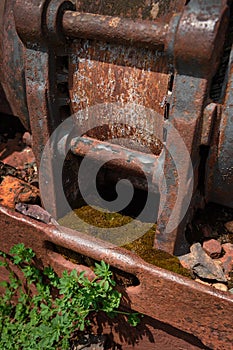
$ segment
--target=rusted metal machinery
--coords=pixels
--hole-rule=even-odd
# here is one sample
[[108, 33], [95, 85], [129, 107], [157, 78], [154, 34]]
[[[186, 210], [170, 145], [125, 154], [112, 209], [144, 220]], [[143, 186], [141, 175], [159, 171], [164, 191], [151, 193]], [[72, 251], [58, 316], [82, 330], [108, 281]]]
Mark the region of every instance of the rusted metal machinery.
[[[58, 208], [61, 198], [56, 181], [56, 163], [68, 147], [78, 158], [87, 156], [95, 162], [109, 162], [101, 181], [115, 183], [122, 178], [129, 178], [135, 186], [144, 190], [159, 189], [160, 200], [155, 246], [168, 252], [178, 255], [186, 251], [187, 244], [184, 233], [185, 227], [192, 217], [195, 210], [210, 201], [233, 207], [233, 96], [232, 1], [223, 0], [131, 1], [115, 1], [15, 0], [2, 0], [0, 6], [0, 58], [1, 112], [17, 116], [33, 137], [33, 149], [39, 165], [43, 157], [43, 150], [48, 140], [59, 125], [73, 114], [74, 129], [79, 131], [79, 137], [74, 133], [70, 136], [70, 130], [63, 130], [51, 154], [47, 154], [44, 186], [49, 198], [50, 212], [55, 216], [61, 215]], [[140, 286], [130, 286], [126, 291], [131, 302], [131, 307], [153, 318], [149, 327], [153, 335], [166, 341], [151, 345], [144, 340], [138, 343], [138, 349], [171, 349], [179, 346], [190, 349], [205, 348], [203, 343], [213, 349], [230, 349], [233, 341], [231, 329], [233, 306], [232, 297], [196, 284], [176, 275], [153, 267], [131, 254], [108, 243], [89, 238], [83, 234], [64, 228], [63, 232], [21, 217], [21, 215], [2, 208], [0, 213], [3, 230], [0, 244], [7, 249], [19, 240], [29, 243], [41, 256], [60, 268], [72, 265], [52, 251], [49, 242], [98, 260], [102, 258], [113, 266], [137, 276]], [[79, 194], [78, 183], [67, 173], [66, 195], [73, 204]], [[125, 113], [129, 118], [123, 127], [121, 115]], [[178, 332], [181, 343], [171, 337]], [[98, 121], [92, 124], [93, 110]], [[125, 341], [124, 349], [132, 349]], [[132, 114], [130, 108], [136, 108]], [[166, 184], [161, 180], [163, 175]]]

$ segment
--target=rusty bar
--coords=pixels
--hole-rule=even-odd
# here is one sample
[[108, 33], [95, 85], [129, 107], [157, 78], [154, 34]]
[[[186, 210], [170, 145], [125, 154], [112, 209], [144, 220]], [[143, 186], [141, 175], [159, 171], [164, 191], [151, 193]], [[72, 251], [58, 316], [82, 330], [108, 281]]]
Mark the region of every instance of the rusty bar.
[[[141, 312], [170, 327], [174, 327], [181, 337], [180, 330], [186, 332], [185, 336], [192, 334], [213, 350], [229, 350], [233, 341], [232, 323], [233, 303], [233, 296], [229, 293], [219, 291], [176, 274], [149, 264], [131, 252], [82, 233], [60, 226], [56, 227], [35, 221], [20, 214], [0, 206], [1, 244], [1, 249], [8, 252], [11, 247], [19, 241], [32, 248], [43, 263], [52, 265], [59, 274], [65, 269], [70, 270], [75, 267], [78, 271], [89, 268], [82, 265], [75, 265], [53, 250], [53, 245], [57, 245], [99, 261], [103, 260], [118, 269], [136, 275], [141, 285], [126, 287], [125, 294], [126, 300], [130, 300], [132, 310]], [[149, 346], [143, 342], [136, 348], [141, 350], [152, 349], [172, 349], [180, 347], [157, 346], [157, 339]], [[183, 349], [193, 349], [192, 345], [187, 344]], [[136, 347], [126, 347], [122, 349], [132, 349]], [[200, 349], [206, 349], [203, 345]]]
[[144, 20], [145, 21], [135, 21], [130, 19], [110, 16], [106, 16], [89, 13], [83, 13], [71, 11], [66, 11], [63, 16], [63, 20], [62, 22], [64, 34], [67, 36], [75, 38], [101, 40], [121, 42], [132, 44], [140, 44], [148, 46], [154, 46], [163, 48], [168, 28], [168, 24], [158, 20], [153, 22]]
[[121, 169], [130, 174], [141, 177], [145, 176], [153, 182], [158, 182], [158, 177], [154, 175], [157, 174], [158, 168], [159, 157], [154, 155], [141, 152], [130, 149], [114, 144], [97, 140], [87, 137], [78, 137], [71, 140], [71, 152], [76, 155], [84, 157], [88, 157], [99, 162], [104, 163], [111, 162], [106, 166], [113, 168]]

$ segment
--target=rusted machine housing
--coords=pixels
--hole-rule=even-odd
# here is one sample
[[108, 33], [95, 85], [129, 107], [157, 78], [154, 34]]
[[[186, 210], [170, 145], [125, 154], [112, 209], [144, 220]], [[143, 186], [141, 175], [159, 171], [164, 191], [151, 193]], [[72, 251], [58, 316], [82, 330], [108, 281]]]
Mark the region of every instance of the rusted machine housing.
[[[158, 231], [155, 243], [156, 247], [179, 255], [187, 250], [184, 229], [196, 209], [211, 201], [232, 207], [233, 179], [232, 117], [233, 113], [233, 65], [231, 9], [232, 1], [128, 1], [95, 1], [33, 0], [4, 0], [0, 5], [1, 112], [17, 116], [33, 137], [33, 150], [39, 164], [46, 144], [53, 131], [69, 116], [96, 104], [121, 102], [125, 104], [133, 102], [156, 111], [159, 117], [160, 136], [166, 144], [167, 149], [174, 148], [174, 140], [167, 138], [163, 130], [169, 122], [179, 133], [190, 155], [193, 172], [193, 189], [190, 204], [186, 214], [177, 227], [168, 234], [165, 228], [175, 207], [175, 221], [180, 217], [186, 192], [190, 187], [184, 185], [182, 196], [178, 196], [179, 179], [175, 176], [176, 169], [169, 152], [164, 151], [163, 170], [167, 182], [166, 203], [157, 223]], [[1, 208], [1, 247], [7, 250], [15, 243], [20, 241], [32, 247], [46, 263], [50, 263], [58, 270], [74, 266], [52, 250], [54, 244], [98, 260], [102, 258], [114, 267], [136, 276], [140, 285], [125, 288], [131, 308], [146, 314], [145, 324], [132, 335], [135, 345], [123, 334], [122, 349], [160, 349], [186, 348], [191, 349], [230, 349], [233, 339], [231, 328], [233, 301], [231, 296], [196, 283], [148, 264], [125, 250], [68, 229], [59, 229], [35, 222], [9, 210]], [[51, 205], [51, 213], [56, 217], [59, 194], [56, 190], [53, 157], [51, 153], [45, 176], [49, 183], [48, 194]], [[109, 134], [97, 129], [85, 136], [105, 145]], [[70, 201], [74, 201], [79, 187], [71, 178], [72, 185], [67, 186], [66, 193]], [[190, 163], [183, 163], [182, 177], [188, 179]], [[178, 160], [182, 162], [182, 149], [177, 148], [174, 152], [180, 156]], [[119, 163], [125, 173], [134, 169]], [[137, 138], [136, 130], [131, 130], [130, 138]], [[85, 149], [81, 148], [75, 153], [85, 156]], [[162, 202], [165, 194], [160, 192]], [[74, 265], [78, 270], [84, 266]], [[136, 147], [134, 142], [132, 148], [136, 152]], [[113, 87], [112, 80], [118, 82]], [[139, 338], [137, 332], [143, 332]], [[114, 178], [114, 173], [107, 178]], [[148, 331], [151, 335], [147, 340]]]

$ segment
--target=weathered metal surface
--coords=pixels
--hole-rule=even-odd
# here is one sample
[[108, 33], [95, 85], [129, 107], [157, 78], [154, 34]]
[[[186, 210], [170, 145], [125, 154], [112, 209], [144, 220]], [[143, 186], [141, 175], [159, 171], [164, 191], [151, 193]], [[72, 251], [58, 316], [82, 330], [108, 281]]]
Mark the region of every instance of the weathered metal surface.
[[[156, 166], [158, 167], [159, 157], [154, 155], [148, 154], [141, 152], [137, 152], [127, 148], [117, 145], [112, 144], [107, 142], [100, 141], [86, 137], [81, 137], [72, 139], [71, 144], [71, 152], [77, 156], [86, 157], [86, 156], [93, 161], [98, 161], [100, 162], [109, 168], [118, 171], [119, 168], [122, 172], [131, 176], [147, 178], [148, 182], [145, 187], [145, 190], [152, 190], [152, 186], [155, 187], [159, 185], [159, 179], [162, 175], [156, 174]], [[162, 169], [163, 165], [160, 164], [159, 168]], [[155, 174], [157, 175], [155, 178]]]
[[215, 103], [209, 103], [205, 108], [203, 114], [202, 132], [201, 135], [201, 145], [210, 145], [211, 141], [212, 134], [213, 130], [214, 122], [216, 120], [218, 109], [218, 105]]
[[129, 1], [121, 0], [117, 1], [109, 0], [76, 0], [76, 7], [77, 11], [82, 12], [96, 13], [108, 16], [118, 16], [135, 19], [136, 18], [146, 20], [144, 19], [153, 20], [159, 17], [166, 16], [166, 18], [171, 17], [174, 12], [178, 12], [182, 11], [185, 4], [187, 0], [156, 0], [158, 1], [144, 0]]
[[[127, 306], [148, 316], [144, 320], [142, 324], [134, 330], [129, 327], [128, 336], [124, 332], [125, 327], [110, 328], [109, 333], [120, 340], [119, 342], [123, 350], [137, 348], [141, 350], [152, 349], [170, 349], [182, 347], [186, 349], [208, 349], [203, 344], [213, 350], [229, 350], [233, 341], [232, 325], [233, 297], [229, 294], [215, 290], [210, 287], [200, 285], [193, 281], [175, 274], [148, 264], [132, 253], [120, 248], [78, 232], [62, 227], [56, 227], [37, 222], [5, 208], [0, 207], [1, 237], [1, 249], [8, 252], [12, 245], [20, 241], [33, 248], [44, 264], [51, 264], [59, 274], [65, 268], [69, 270], [75, 268], [79, 271], [85, 269], [91, 277], [92, 271], [85, 266], [72, 263], [53, 250], [53, 244], [63, 247], [98, 261], [103, 259], [113, 267], [136, 276], [141, 284], [137, 286], [130, 286], [123, 290]], [[108, 325], [103, 330], [107, 333]], [[136, 343], [132, 345], [134, 339]], [[1, 277], [3, 273], [1, 269]]]
[[44, 45], [57, 46], [60, 40], [64, 39], [61, 26], [60, 24], [62, 16], [65, 11], [74, 9], [74, 6], [72, 2], [68, 0], [53, 0], [49, 1], [43, 0], [37, 0], [33, 1], [29, 0], [15, 0], [16, 4], [14, 10], [14, 16], [16, 28], [19, 35], [21, 39], [27, 47], [33, 47], [33, 49], [39, 48], [40, 45]]
[[[17, 0], [17, 3], [14, 9], [14, 14], [17, 30], [25, 45], [24, 49], [25, 51], [25, 87], [26, 91], [28, 111], [30, 115], [30, 125], [33, 138], [33, 149], [38, 166], [39, 166], [42, 153], [46, 143], [52, 133], [62, 120], [70, 115], [68, 89], [66, 86], [66, 79], [68, 79], [64, 65], [67, 59], [66, 44], [61, 40], [64, 39], [60, 33], [59, 20], [65, 10], [73, 8], [73, 3], [69, 1], [52, 1], [48, 4], [46, 0], [38, 0], [33, 2]], [[59, 194], [55, 190], [53, 184], [53, 180], [51, 180], [48, 189], [48, 194], [51, 199], [51, 212], [53, 216], [57, 217], [57, 206]], [[56, 161], [52, 151], [46, 160], [47, 165], [43, 174], [41, 174], [45, 180], [54, 179], [53, 162]], [[53, 40], [55, 36], [58, 40]]]
[[[226, 32], [228, 17], [227, 1], [211, 2], [192, 0], [184, 7], [185, 1], [166, 1], [162, 11], [162, 2], [140, 1], [131, 2], [119, 1], [76, 1], [77, 12], [70, 12], [73, 6], [71, 1], [21, 0], [9, 0], [1, 3], [0, 10], [1, 67], [1, 84], [13, 114], [19, 116], [27, 129], [31, 129], [33, 136], [33, 148], [39, 164], [43, 147], [58, 124], [69, 115], [69, 101], [73, 113], [95, 105], [113, 103], [132, 103], [152, 109], [158, 113], [159, 127], [171, 123], [180, 134], [190, 155], [194, 172], [194, 184], [193, 197], [187, 214], [176, 230], [169, 232], [165, 228], [170, 217], [176, 222], [181, 216], [189, 186], [190, 164], [184, 161], [182, 177], [188, 179], [180, 191], [176, 166], [167, 150], [164, 167], [167, 188], [161, 194], [161, 201], [166, 203], [159, 219], [155, 246], [170, 252], [183, 253], [187, 246], [184, 234], [184, 228], [196, 207], [202, 205], [204, 197], [199, 195], [199, 145], [213, 145], [213, 155], [209, 159], [209, 183], [205, 198], [233, 206], [229, 193], [233, 191], [232, 136], [232, 94], [233, 88], [232, 55], [229, 67], [227, 92], [222, 117], [219, 108], [213, 105], [207, 106], [211, 78], [215, 74]], [[98, 260], [103, 259], [115, 267], [136, 275], [141, 285], [128, 287], [126, 292], [133, 308], [153, 318], [149, 328], [157, 337], [161, 334], [156, 327], [164, 328], [164, 341], [152, 345], [144, 339], [138, 343], [138, 349], [166, 349], [164, 344], [171, 341], [167, 348], [205, 348], [190, 336], [191, 333], [212, 349], [227, 350], [233, 341], [231, 329], [233, 302], [231, 297], [151, 266], [127, 252], [74, 231], [51, 228], [2, 209], [0, 219], [2, 225], [1, 243], [3, 248], [9, 249], [12, 244], [22, 241], [36, 250], [44, 262], [50, 262], [58, 271], [75, 266], [52, 250], [48, 242], [62, 246]], [[89, 129], [88, 136], [104, 141], [123, 136], [113, 127]], [[51, 185], [55, 176], [53, 169], [54, 153], [48, 156], [44, 177]], [[60, 196], [53, 186], [47, 190], [51, 203], [51, 212], [55, 217]], [[171, 139], [160, 135], [159, 139], [166, 143], [166, 147], [175, 150], [181, 163], [183, 159], [183, 150]], [[180, 343], [167, 335], [169, 328], [174, 335], [178, 329], [181, 336], [189, 340]], [[144, 134], [137, 139], [144, 146], [151, 146]], [[64, 35], [79, 37], [68, 45]], [[156, 20], [165, 12], [164, 23]], [[131, 129], [128, 136], [134, 137], [138, 133]], [[132, 117], [132, 124], [138, 126], [139, 120]], [[170, 79], [171, 73], [175, 73], [173, 87]], [[139, 41], [149, 47], [136, 47]], [[111, 113], [105, 116], [111, 126]], [[167, 104], [168, 89], [172, 97]], [[66, 184], [72, 178], [67, 172]], [[169, 58], [161, 50], [164, 45]], [[177, 201], [179, 190], [183, 199]], [[126, 163], [120, 162], [121, 172]], [[154, 44], [159, 47], [160, 51], [155, 51]], [[170, 103], [167, 110], [164, 114], [164, 108]], [[159, 145], [155, 136], [154, 145]], [[14, 23], [14, 18], [18, 31], [17, 35]], [[116, 172], [111, 178], [118, 178]], [[125, 350], [131, 347], [125, 343]], [[128, 160], [122, 149], [124, 159]], [[68, 68], [68, 55], [70, 60]]]
[[24, 49], [23, 45], [19, 38], [15, 28], [13, 9], [16, 0], [5, 0], [1, 1], [0, 16], [0, 23], [1, 27], [0, 32], [0, 63], [1, 85], [4, 92], [3, 96], [4, 99], [3, 110], [1, 106], [0, 108], [2, 112], [6, 112], [5, 110], [6, 104], [9, 104], [10, 110], [6, 111], [11, 114], [19, 117], [26, 128], [30, 129], [29, 116], [27, 108], [25, 85]]
[[[186, 182], [182, 185], [176, 174], [176, 166], [169, 154], [168, 150], [175, 147], [178, 156], [181, 163], [183, 155], [182, 149], [178, 149], [178, 147], [171, 138], [166, 140], [166, 153], [164, 170], [167, 183], [167, 187], [161, 194], [162, 201], [166, 199], [165, 206], [158, 221], [155, 243], [156, 247], [179, 255], [189, 248], [185, 239], [184, 230], [187, 222], [195, 209], [193, 204], [198, 205], [195, 196], [199, 197], [198, 180], [199, 182], [198, 174], [200, 159], [200, 155], [199, 148], [202, 141], [202, 129], [205, 125], [206, 119], [203, 123], [203, 115], [204, 107], [207, 103], [209, 79], [213, 76], [217, 68], [217, 62], [223, 45], [223, 41], [221, 35], [225, 35], [226, 27], [228, 19], [227, 15], [227, 2], [213, 4], [213, 9], [209, 12], [209, 5], [204, 2], [192, 1], [185, 8], [180, 20], [175, 39], [174, 47], [175, 65], [177, 72], [174, 79], [169, 120], [179, 133], [185, 144], [190, 156], [192, 163], [184, 162], [182, 171]], [[194, 185], [191, 203], [186, 203], [186, 199], [187, 191], [191, 191], [188, 185], [190, 181], [190, 165], [193, 169], [194, 179]], [[167, 222], [172, 213], [174, 222], [181, 216], [178, 227], [171, 231], [167, 229]], [[201, 40], [199, 45], [196, 52], [196, 45], [189, 45], [190, 39], [194, 36]], [[183, 220], [182, 211], [188, 204], [189, 208]], [[176, 203], [178, 196], [178, 191], [182, 192], [180, 203]], [[206, 36], [200, 37], [200, 33], [206, 27]], [[213, 53], [213, 49], [219, 44], [218, 50]], [[199, 198], [199, 205], [203, 204]], [[221, 34], [219, 34], [220, 27], [221, 25]], [[204, 52], [207, 50], [208, 54]]]
[[132, 45], [143, 45], [147, 47], [149, 46], [163, 48], [166, 36], [169, 26], [163, 21], [158, 21], [154, 22], [148, 21], [137, 21], [120, 17], [106, 16], [88, 13], [82, 13], [70, 11], [66, 11], [63, 18], [62, 24], [65, 35], [75, 38], [101, 40], [113, 42], [126, 43]]
[[174, 49], [175, 65], [179, 72], [179, 74], [191, 75], [197, 77], [212, 77], [215, 73], [218, 66], [226, 34], [226, 31], [229, 20], [229, 10], [227, 1], [213, 1], [209, 2], [196, 0], [192, 0], [185, 7], [179, 23], [178, 29], [175, 36]]
[[[69, 115], [69, 96], [73, 113], [100, 103], [133, 103], [155, 110], [158, 114], [159, 136], [166, 144], [167, 149], [173, 147], [182, 163], [184, 153], [172, 140], [161, 135], [162, 126], [169, 122], [164, 121], [164, 111], [169, 90], [171, 96], [170, 107], [165, 116], [180, 134], [190, 154], [194, 171], [194, 188], [192, 201], [187, 215], [176, 230], [165, 232], [171, 213], [176, 221], [180, 217], [188, 189], [190, 164], [184, 162], [182, 177], [187, 179], [187, 184], [182, 187], [183, 199], [176, 206], [176, 212], [172, 213], [178, 196], [179, 184], [174, 163], [167, 150], [164, 166], [167, 188], [161, 195], [166, 197], [166, 204], [159, 219], [156, 245], [165, 250], [179, 254], [185, 250], [184, 228], [196, 207], [202, 205], [203, 199], [199, 194], [199, 165], [200, 161], [199, 146], [212, 144], [214, 154], [209, 159], [207, 199], [233, 206], [229, 193], [233, 190], [232, 167], [232, 102], [233, 80], [232, 57], [229, 65], [227, 90], [222, 117], [219, 108], [212, 104], [206, 107], [209, 102], [208, 96], [211, 78], [215, 73], [225, 35], [228, 18], [226, 1], [203, 2], [192, 0], [184, 7], [186, 1], [101, 1], [75, 1], [78, 13], [64, 12], [72, 9], [71, 1], [21, 0], [4, 0], [0, 6], [0, 35], [1, 43], [0, 60], [1, 84], [5, 93], [4, 102], [8, 102], [13, 114], [19, 116], [27, 129], [31, 129], [33, 136], [33, 148], [39, 163], [43, 147], [56, 126]], [[118, 329], [123, 333], [118, 335], [114, 329], [114, 337], [124, 350], [136, 348], [141, 350], [152, 349], [205, 349], [204, 344], [213, 350], [229, 350], [233, 342], [232, 326], [233, 298], [228, 294], [219, 292], [148, 264], [129, 252], [78, 232], [62, 228], [52, 227], [35, 221], [1, 207], [0, 212], [1, 236], [1, 248], [8, 251], [12, 245], [20, 241], [33, 248], [45, 264], [49, 263], [59, 272], [66, 269], [86, 270], [90, 276], [93, 272], [85, 266], [73, 264], [54, 251], [55, 244], [96, 260], [103, 259], [114, 267], [136, 276], [140, 284], [126, 288], [124, 292], [131, 308], [147, 315], [141, 325], [134, 331], [124, 325]], [[104, 141], [125, 135], [110, 126], [93, 130], [85, 134], [103, 142], [95, 141], [96, 145], [105, 145]], [[79, 27], [79, 36], [91, 39], [101, 39], [101, 41], [76, 39], [68, 46], [63, 33], [70, 35], [77, 30], [77, 18], [98, 19], [95, 29]], [[143, 134], [137, 138], [137, 129], [124, 134], [137, 139], [153, 153], [157, 154], [154, 145], [160, 146], [155, 137], [150, 143]], [[170, 55], [169, 59], [160, 51], [151, 48], [135, 47], [132, 42], [144, 41], [147, 47], [149, 41], [159, 45], [161, 50], [163, 44]], [[60, 198], [53, 188], [48, 188], [48, 195], [51, 201], [51, 213], [56, 215], [56, 204]], [[47, 171], [43, 174], [45, 180], [53, 180], [53, 152], [49, 155]], [[118, 38], [128, 45], [107, 43], [102, 40]], [[149, 33], [147, 37], [136, 24], [140, 22]], [[126, 163], [120, 162], [121, 169], [110, 178], [118, 177]], [[165, 14], [162, 25], [155, 19]], [[71, 18], [75, 17], [74, 27], [70, 32]], [[104, 19], [105, 27], [99, 27], [99, 19]], [[173, 88], [169, 77], [175, 72]], [[140, 150], [135, 152], [135, 142], [132, 146], [132, 154], [139, 154]], [[105, 326], [108, 333], [112, 335], [112, 327]], [[160, 26], [158, 32], [151, 30], [156, 25]], [[132, 118], [133, 125], [138, 125], [138, 120]], [[80, 150], [83, 156], [90, 149]], [[106, 116], [111, 126], [111, 114]], [[123, 159], [128, 159], [122, 148]], [[14, 18], [20, 38], [16, 32]], [[119, 146], [111, 145], [115, 151]], [[154, 156], [145, 154], [146, 159]], [[126, 166], [128, 173], [133, 170]], [[68, 55], [70, 59], [68, 71]], [[170, 24], [166, 30], [166, 23]]]
[[[182, 210], [186, 205], [184, 201], [189, 190], [190, 174], [190, 167], [193, 167], [194, 180], [193, 196], [196, 194], [198, 179], [199, 151], [200, 139], [197, 138], [200, 133], [202, 109], [205, 100], [207, 85], [207, 80], [180, 75], [175, 76], [172, 99], [172, 104], [169, 116], [169, 120], [179, 133], [183, 140], [190, 155], [191, 163], [187, 161], [183, 162], [184, 150], [178, 149], [178, 145], [172, 137], [166, 140], [166, 156], [164, 164], [164, 170], [167, 181], [167, 187], [164, 193], [162, 191], [161, 195], [167, 197], [165, 205], [158, 222], [158, 231], [155, 243], [156, 247], [167, 251], [174, 252], [178, 255], [188, 249], [184, 234], [184, 229], [188, 216], [181, 222], [177, 228], [171, 232], [166, 232], [167, 219], [172, 213], [175, 221], [179, 217]], [[176, 168], [168, 150], [174, 148], [180, 164], [183, 160], [182, 175], [184, 179], [186, 179], [184, 183], [180, 183], [180, 181], [176, 174]], [[177, 213], [174, 212], [174, 203], [177, 201], [178, 191], [182, 191], [181, 199], [177, 207]], [[190, 207], [187, 215], [192, 211], [192, 207]]]
[[232, 196], [233, 190], [233, 48], [231, 52], [227, 74], [226, 81], [227, 81], [227, 85], [224, 103], [222, 109], [221, 118], [215, 126], [215, 137], [212, 141], [209, 158], [207, 162], [206, 171], [207, 169], [206, 178], [206, 188], [207, 186], [206, 194], [208, 200], [219, 203], [233, 208], [233, 200]]
[[[167, 94], [167, 88], [169, 79], [167, 61], [165, 57], [157, 52], [149, 51], [145, 49], [141, 49], [127, 48], [123, 46], [115, 47], [109, 44], [98, 44], [74, 42], [72, 49], [73, 55], [70, 64], [70, 91], [72, 108], [74, 112], [96, 104], [103, 103], [119, 102], [124, 103], [130, 102], [142, 105], [146, 107], [155, 109], [163, 119], [164, 110], [161, 106], [162, 101]], [[137, 124], [136, 119], [133, 123]], [[111, 121], [111, 115], [108, 120]]]
[[[39, 163], [43, 148], [52, 132], [61, 121], [67, 117], [69, 112], [68, 75], [66, 69], [60, 69], [62, 59], [69, 56], [65, 38], [75, 32], [78, 37], [69, 48], [70, 61], [69, 72], [71, 106], [73, 113], [100, 103], [133, 103], [153, 109], [158, 113], [159, 124], [162, 130], [164, 112], [184, 140], [192, 160], [195, 175], [194, 198], [198, 187], [199, 145], [210, 143], [212, 122], [214, 118], [202, 117], [207, 100], [210, 79], [215, 73], [224, 39], [228, 20], [226, 1], [209, 3], [193, 0], [185, 5], [186, 1], [171, 1], [151, 3], [150, 1], [125, 2], [99, 1], [76, 1], [77, 12], [73, 12], [73, 2], [60, 0], [45, 1], [11, 0], [1, 5], [1, 18], [2, 24], [1, 33], [3, 44], [2, 49], [6, 45], [9, 63], [2, 59], [3, 83], [1, 80], [7, 99], [10, 95], [10, 108], [14, 104], [13, 113], [19, 116], [29, 130], [28, 115], [30, 115], [30, 126], [33, 136], [33, 148]], [[162, 235], [177, 197], [178, 180], [174, 163], [167, 153], [164, 170], [169, 190], [169, 194], [166, 200], [167, 204], [158, 223], [159, 232], [157, 239], [158, 246], [171, 252], [178, 246], [183, 247], [181, 232], [186, 223], [185, 219], [176, 233]], [[88, 131], [88, 136], [104, 141], [120, 135], [112, 126], [107, 131], [102, 128]], [[53, 178], [52, 152], [44, 178]], [[53, 203], [53, 215], [56, 211], [57, 195], [55, 189], [48, 189]], [[147, 47], [150, 43], [160, 46], [160, 51], [150, 48], [134, 47], [141, 40]], [[12, 79], [12, 51], [17, 63], [17, 74]], [[175, 68], [176, 73], [173, 90], [169, 86], [169, 75]], [[168, 89], [172, 95], [170, 113], [164, 110], [167, 104]], [[145, 136], [141, 134], [137, 139], [146, 147]], [[177, 219], [181, 214], [183, 203], [180, 203], [176, 213]], [[116, 39], [128, 45], [105, 43]], [[170, 56], [169, 61], [161, 49], [164, 45]], [[188, 174], [188, 164], [184, 164], [183, 175]], [[135, 138], [137, 134], [133, 130], [128, 136]], [[20, 38], [18, 38], [14, 25], [13, 15]], [[81, 37], [101, 40], [80, 40]], [[138, 120], [132, 120], [134, 125], [138, 125]], [[14, 45], [9, 44], [10, 39], [14, 41]], [[184, 186], [184, 195], [188, 188]], [[193, 209], [190, 207], [189, 216]], [[20, 95], [18, 86], [21, 86]], [[163, 138], [160, 133], [160, 142]], [[160, 143], [155, 140], [155, 145]]]
[[1, 83], [0, 85], [0, 105], [1, 113], [12, 115], [12, 112], [9, 104], [6, 98], [5, 93], [3, 89]]
[[[74, 112], [96, 104], [118, 102], [124, 103], [131, 102], [150, 108], [154, 109], [161, 114], [161, 119], [163, 119], [164, 109], [161, 105], [167, 94], [167, 87], [169, 79], [168, 73], [169, 71], [167, 60], [162, 52], [140, 48], [136, 48], [132, 46], [126, 47], [123, 45], [114, 45], [106, 42], [84, 41], [75, 40], [72, 46], [72, 58], [70, 64], [70, 90], [72, 109]], [[154, 19], [159, 15], [159, 11], [153, 12], [158, 5], [162, 7], [164, 13], [171, 3], [170, 1], [157, 3], [155, 7], [150, 1], [126, 2], [120, 1], [116, 3], [112, 1], [94, 1], [96, 2], [76, 1], [76, 7], [79, 12], [87, 12], [104, 15], [120, 16], [123, 20], [124, 18], [141, 19]], [[115, 136], [110, 133], [106, 137], [103, 137], [101, 130], [96, 130], [96, 138], [103, 140], [110, 139]], [[184, 3], [180, 1], [178, 6], [180, 10]], [[137, 126], [137, 121], [134, 119], [133, 123]], [[138, 138], [143, 144], [142, 136]], [[109, 123], [112, 117], [109, 114]], [[91, 137], [95, 137], [93, 131]]]

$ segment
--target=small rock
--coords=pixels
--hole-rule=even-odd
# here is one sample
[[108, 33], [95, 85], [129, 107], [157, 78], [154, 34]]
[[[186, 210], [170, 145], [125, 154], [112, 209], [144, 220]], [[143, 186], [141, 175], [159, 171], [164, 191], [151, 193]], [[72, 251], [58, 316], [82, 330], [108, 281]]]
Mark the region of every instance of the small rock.
[[233, 244], [231, 243], [224, 243], [226, 244], [222, 244], [222, 247], [225, 252], [226, 253], [230, 253], [232, 251], [233, 253]]
[[228, 291], [228, 289], [226, 285], [221, 283], [215, 283], [211, 285], [213, 286], [213, 287], [219, 290], [224, 291]]
[[192, 255], [189, 253], [190, 254], [186, 254], [182, 256], [180, 256], [178, 257], [180, 262], [182, 266], [183, 267], [187, 269], [191, 270], [194, 263]]
[[71, 350], [82, 350], [86, 349], [89, 350], [104, 350], [106, 341], [106, 335], [101, 335], [87, 334], [82, 337], [76, 342], [73, 343], [71, 347]]
[[232, 256], [230, 256], [227, 254], [225, 254], [224, 257], [221, 258], [222, 266], [222, 267], [224, 271], [225, 275], [228, 275], [232, 269], [233, 267], [233, 260]]
[[198, 278], [196, 278], [195, 281], [199, 283], [204, 285], [208, 285], [211, 286], [212, 284], [202, 280]]
[[233, 233], [233, 221], [231, 221], [224, 224], [224, 225], [227, 230], [231, 233]]
[[222, 245], [224, 252], [225, 250], [225, 255], [219, 259], [222, 263], [222, 265], [225, 275], [228, 275], [233, 268], [233, 244], [229, 243], [226, 243]]
[[232, 288], [228, 290], [232, 295], [233, 293], [233, 288]]
[[48, 212], [38, 205], [29, 204], [23, 203], [17, 203], [15, 207], [16, 210], [21, 213], [32, 218], [45, 223], [50, 224], [59, 225], [56, 221]]
[[204, 242], [203, 244], [203, 248], [206, 253], [213, 259], [217, 258], [221, 255], [222, 247], [219, 241], [218, 241], [214, 239], [210, 239], [210, 240]]
[[221, 282], [226, 282], [227, 280], [225, 276], [224, 275], [222, 268], [211, 259], [205, 252], [202, 247], [200, 243], [194, 243], [190, 248], [191, 253], [187, 254], [183, 256], [179, 257], [181, 264], [187, 268], [192, 269], [193, 272], [199, 277], [204, 279], [215, 280]]
[[207, 238], [212, 238], [214, 234], [213, 235], [213, 231], [210, 225], [206, 224], [207, 225], [202, 225], [201, 227], [201, 231], [204, 237]]
[[39, 199], [39, 190], [35, 187], [22, 180], [12, 176], [7, 175], [3, 180], [0, 185], [0, 204], [6, 207], [11, 208], [15, 208], [15, 204], [20, 202], [27, 203], [36, 203]]
[[23, 141], [26, 145], [31, 147], [32, 145], [32, 136], [29, 132], [25, 132], [23, 135], [22, 139]]

